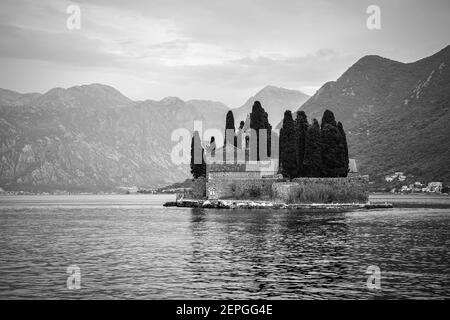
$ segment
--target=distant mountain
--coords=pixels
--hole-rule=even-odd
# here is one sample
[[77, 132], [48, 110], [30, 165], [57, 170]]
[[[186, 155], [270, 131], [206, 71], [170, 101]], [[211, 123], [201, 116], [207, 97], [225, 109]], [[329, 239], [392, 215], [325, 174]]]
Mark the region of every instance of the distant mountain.
[[384, 175], [396, 171], [403, 171], [413, 179], [428, 181], [432, 180], [450, 182], [450, 169], [449, 165], [450, 153], [450, 74], [450, 45], [428, 58], [411, 63], [403, 63], [376, 56], [365, 56], [348, 69], [338, 80], [324, 84], [300, 109], [305, 111], [309, 118], [321, 118], [323, 111], [330, 108], [335, 114], [337, 119], [343, 122], [349, 142], [350, 156], [357, 159], [360, 171], [371, 175], [372, 179], [381, 182]]
[[38, 97], [41, 95], [38, 93], [32, 93], [22, 94], [11, 90], [1, 89], [0, 87], [0, 106], [5, 105], [13, 106], [17, 106], [26, 105], [30, 103]]
[[67, 89], [59, 88], [55, 88], [36, 98], [33, 102], [36, 106], [47, 108], [55, 108], [59, 109], [64, 108], [79, 108], [81, 107], [95, 109], [125, 107], [133, 105], [135, 103], [114, 88], [110, 86], [99, 84], [92, 84], [90, 85], [75, 86]]
[[300, 91], [281, 88], [273, 86], [266, 86], [252, 97], [248, 99], [244, 105], [233, 110], [236, 126], [238, 126], [239, 122], [246, 119], [247, 114], [251, 113], [251, 111], [254, 101], [260, 101], [265, 110], [268, 114], [269, 120], [273, 127], [282, 120], [285, 109], [296, 109], [301, 106], [304, 102], [308, 100], [309, 96]]
[[[156, 101], [133, 102], [114, 88], [98, 84], [94, 84], [63, 89], [57, 87], [42, 95], [27, 96], [4, 90], [0, 92], [0, 186], [7, 190], [15, 189], [40, 191], [51, 190], [91, 191], [110, 190], [120, 186], [156, 186], [186, 179], [189, 175], [188, 166], [178, 166], [172, 163], [170, 155], [175, 142], [171, 142], [171, 135], [174, 130], [180, 128], [192, 129], [194, 120], [204, 121], [204, 129], [222, 124], [228, 109], [225, 105], [215, 102], [196, 100], [185, 102], [178, 98], [171, 97]], [[23, 104], [24, 99], [29, 99], [28, 104]]]

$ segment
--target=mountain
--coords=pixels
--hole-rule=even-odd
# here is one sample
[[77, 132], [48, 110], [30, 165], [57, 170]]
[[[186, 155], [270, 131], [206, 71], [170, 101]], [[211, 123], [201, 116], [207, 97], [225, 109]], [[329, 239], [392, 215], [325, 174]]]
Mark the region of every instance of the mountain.
[[[228, 108], [224, 105], [216, 102], [197, 100], [185, 102], [177, 97], [170, 97], [157, 101], [148, 100], [140, 102], [134, 102], [112, 87], [97, 84], [65, 88], [55, 88], [42, 95], [24, 95], [8, 91], [0, 91], [0, 186], [7, 190], [51, 191], [56, 189], [74, 191], [90, 191], [111, 190], [121, 186], [158, 186], [186, 179], [189, 175], [188, 166], [175, 165], [171, 159], [171, 151], [176, 142], [171, 142], [171, 133], [180, 127], [192, 130], [194, 120], [202, 121], [204, 130], [211, 126], [217, 126], [223, 123]], [[29, 99], [25, 105], [21, 102]]]
[[110, 86], [99, 84], [92, 84], [90, 85], [75, 86], [67, 89], [59, 88], [55, 88], [36, 98], [33, 102], [36, 106], [46, 108], [54, 108], [58, 109], [65, 108], [77, 108], [102, 109], [124, 107], [130, 106], [135, 103], [114, 88]]
[[1, 89], [0, 87], [0, 106], [4, 105], [17, 106], [26, 105], [30, 103], [38, 97], [41, 95], [38, 93], [32, 93], [22, 94], [11, 90]]
[[325, 108], [332, 110], [338, 120], [342, 121], [347, 133], [350, 156], [357, 159], [359, 169], [364, 173], [369, 174], [374, 181], [381, 184], [383, 176], [396, 171], [404, 171], [411, 180], [450, 182], [450, 167], [448, 166], [450, 157], [450, 128], [448, 124], [450, 120], [450, 45], [436, 54], [412, 63], [403, 63], [376, 56], [366, 56], [360, 59], [335, 81], [324, 84], [300, 109], [308, 115], [309, 119], [316, 118], [320, 119]]
[[286, 109], [295, 109], [301, 106], [310, 97], [300, 91], [287, 89], [273, 86], [266, 86], [252, 97], [247, 100], [245, 104], [238, 108], [232, 110], [237, 127], [241, 120], [245, 120], [247, 116], [251, 111], [254, 101], [260, 101], [266, 112], [268, 113], [269, 121], [273, 126], [279, 122], [280, 122]]

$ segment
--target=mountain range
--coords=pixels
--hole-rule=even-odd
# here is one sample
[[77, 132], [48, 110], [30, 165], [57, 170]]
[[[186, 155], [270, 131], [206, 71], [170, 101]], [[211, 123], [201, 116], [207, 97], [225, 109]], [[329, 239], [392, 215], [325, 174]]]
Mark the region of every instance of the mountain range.
[[[0, 187], [7, 190], [51, 191], [55, 190], [86, 191], [112, 190], [121, 186], [153, 187], [186, 179], [190, 175], [188, 165], [179, 166], [172, 163], [171, 152], [175, 143], [170, 141], [172, 132], [180, 127], [192, 131], [194, 121], [202, 121], [204, 130], [211, 128], [224, 129], [226, 113], [230, 110], [224, 103], [205, 100], [194, 100], [184, 101], [176, 97], [167, 97], [159, 101], [151, 100], [133, 101], [112, 87], [100, 84], [92, 84], [67, 88], [54, 88], [43, 94], [34, 93], [22, 94], [8, 90], [0, 89], [0, 135], [1, 139], [0, 160]], [[285, 89], [274, 90], [271, 86], [266, 101], [279, 100], [285, 93]], [[259, 92], [264, 95], [266, 88]]]
[[[226, 113], [231, 109], [223, 103], [205, 100], [184, 101], [176, 97], [167, 97], [161, 100], [133, 101], [111, 87], [99, 83], [68, 88], [55, 88], [43, 94], [35, 93], [23, 94], [0, 88], [0, 187], [9, 190], [50, 191], [56, 190], [85, 191], [113, 190], [120, 186], [155, 187], [186, 179], [190, 176], [188, 165], [181, 166], [173, 164], [170, 154], [175, 143], [170, 141], [174, 129], [185, 128], [192, 131], [194, 119], [203, 121], [203, 130], [210, 128], [224, 129]], [[274, 128], [281, 120], [285, 109], [304, 110], [310, 120], [321, 117], [325, 109], [331, 109], [338, 120], [343, 122], [349, 145], [350, 157], [355, 158], [361, 173], [368, 174], [376, 184], [382, 182], [384, 176], [396, 171], [402, 171], [413, 179], [424, 181], [439, 181], [450, 182], [450, 139], [449, 114], [450, 92], [450, 45], [434, 55], [412, 63], [403, 63], [376, 56], [366, 56], [360, 59], [335, 81], [326, 82], [311, 98], [299, 91], [267, 86], [248, 99], [241, 107], [233, 109], [236, 126], [247, 117], [255, 100], [260, 100]]]

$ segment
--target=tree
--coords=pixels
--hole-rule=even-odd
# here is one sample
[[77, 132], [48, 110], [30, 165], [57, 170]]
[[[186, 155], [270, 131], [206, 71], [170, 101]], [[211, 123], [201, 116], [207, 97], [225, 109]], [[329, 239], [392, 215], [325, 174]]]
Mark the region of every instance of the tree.
[[303, 163], [306, 176], [311, 177], [322, 177], [322, 166], [321, 139], [321, 132], [319, 124], [316, 118], [315, 120], [314, 118], [312, 126], [309, 127], [306, 133], [305, 146], [305, 152], [304, 159]]
[[343, 129], [342, 123], [336, 123], [334, 115], [330, 110], [325, 110], [322, 118], [321, 127], [322, 154], [323, 168], [323, 175], [326, 177], [346, 177], [348, 173], [348, 148], [345, 133]]
[[[226, 117], [225, 134], [225, 138], [223, 150], [223, 161], [229, 160], [231, 159], [227, 159], [226, 150], [227, 152], [227, 144], [232, 144], [235, 148], [237, 145], [237, 138], [235, 135], [235, 124], [233, 112], [231, 110], [227, 112]], [[236, 156], [235, 154], [234, 157]]]
[[[261, 105], [260, 101], [255, 101], [252, 107], [252, 111], [250, 115], [250, 128], [255, 130], [256, 134], [256, 137], [252, 137], [252, 140], [256, 138], [257, 148], [257, 154], [256, 152], [258, 162], [262, 158], [260, 152], [260, 130], [265, 129], [267, 133], [266, 137], [267, 139], [267, 156], [270, 157], [271, 153], [271, 135], [272, 127], [268, 120], [268, 115], [265, 111]], [[255, 160], [254, 158], [250, 160]]]
[[321, 129], [323, 129], [323, 128], [326, 124], [330, 124], [334, 126], [337, 126], [334, 114], [333, 113], [333, 112], [327, 109], [327, 110], [324, 111], [322, 118], [321, 125]]
[[304, 165], [303, 166], [305, 151], [306, 134], [309, 127], [307, 117], [304, 111], [297, 111], [297, 114], [295, 122], [296, 136], [296, 150], [297, 166], [297, 170], [296, 177], [302, 177], [306, 175]]
[[441, 193], [449, 193], [450, 191], [450, 187], [448, 185], [444, 185], [441, 191]]
[[337, 126], [341, 137], [341, 142], [340, 146], [341, 148], [341, 154], [340, 156], [341, 160], [341, 164], [339, 172], [339, 176], [342, 177], [347, 177], [349, 170], [349, 159], [348, 146], [346, 138], [346, 135], [341, 122], [338, 122]]
[[295, 125], [292, 115], [291, 111], [287, 110], [284, 114], [283, 123], [282, 127], [280, 130], [280, 155], [279, 159], [280, 167], [280, 171], [284, 177], [294, 178], [296, 175], [298, 170], [297, 157], [297, 145]]
[[226, 124], [225, 129], [233, 129], [234, 132], [235, 130], [235, 124], [233, 112], [231, 110], [227, 112], [226, 117]]
[[195, 131], [192, 138], [191, 143], [191, 164], [190, 162], [191, 173], [194, 179], [196, 179], [202, 176], [206, 178], [206, 164], [204, 158], [204, 150], [201, 144], [201, 140], [198, 131]]
[[324, 177], [337, 177], [342, 163], [341, 156], [342, 154], [340, 144], [342, 141], [341, 136], [337, 127], [329, 123], [325, 123], [322, 128], [321, 133], [322, 160], [323, 164], [323, 170], [322, 172]]

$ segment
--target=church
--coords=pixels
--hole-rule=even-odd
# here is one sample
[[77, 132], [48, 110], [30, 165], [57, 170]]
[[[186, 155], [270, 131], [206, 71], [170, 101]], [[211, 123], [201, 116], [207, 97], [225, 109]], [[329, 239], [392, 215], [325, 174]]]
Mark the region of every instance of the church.
[[[262, 197], [270, 197], [273, 184], [288, 181], [280, 172], [279, 153], [279, 138], [268, 122], [266, 113], [259, 102], [255, 101], [252, 112], [248, 114], [245, 121], [241, 121], [238, 129], [234, 130], [234, 120], [231, 112], [231, 125], [227, 121], [224, 145], [216, 149], [214, 139], [206, 149], [205, 157], [206, 167], [206, 198], [211, 199], [224, 199], [239, 196]], [[355, 159], [349, 159], [349, 176], [357, 175]]]

